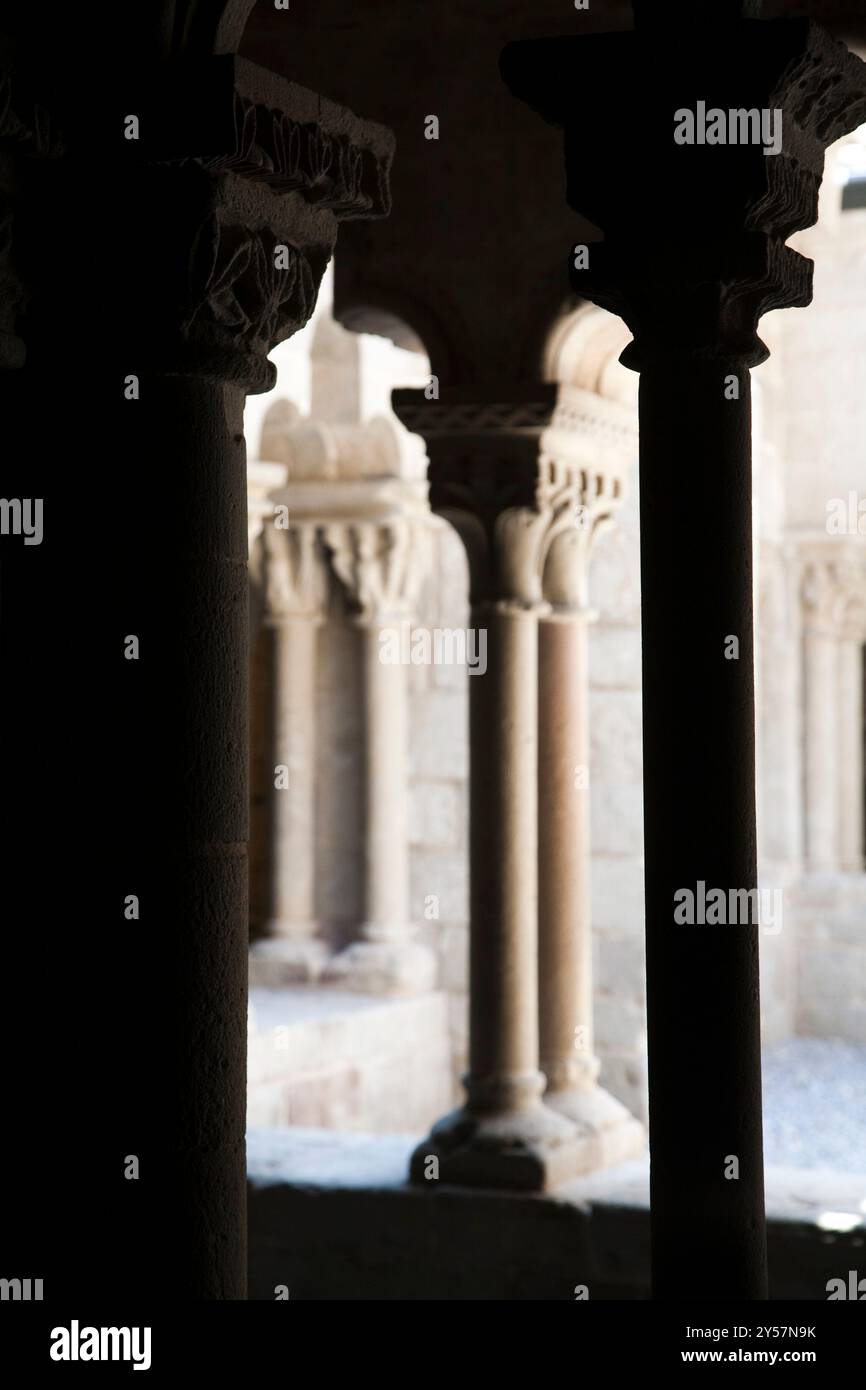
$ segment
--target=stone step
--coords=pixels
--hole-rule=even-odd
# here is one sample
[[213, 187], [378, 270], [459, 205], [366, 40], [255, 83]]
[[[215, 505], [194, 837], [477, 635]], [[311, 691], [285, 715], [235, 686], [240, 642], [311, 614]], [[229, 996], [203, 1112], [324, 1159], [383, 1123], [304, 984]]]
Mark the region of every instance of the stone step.
[[315, 1125], [323, 1128], [383, 1132], [399, 1129], [426, 1129], [454, 1104], [449, 1036], [447, 995], [438, 992], [414, 997], [385, 999], [313, 986], [251, 989], [248, 1040], [248, 1124], [253, 1125]]

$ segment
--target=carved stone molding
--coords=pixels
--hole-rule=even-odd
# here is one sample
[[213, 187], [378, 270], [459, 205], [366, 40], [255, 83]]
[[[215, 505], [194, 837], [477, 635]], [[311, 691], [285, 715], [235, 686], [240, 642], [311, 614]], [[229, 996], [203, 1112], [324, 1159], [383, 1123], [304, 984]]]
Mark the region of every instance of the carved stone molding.
[[361, 119], [327, 99], [237, 56], [227, 55], [203, 61], [178, 62], [167, 79], [140, 94], [142, 140], [135, 153], [144, 162], [166, 164], [196, 163], [213, 174], [235, 173], [278, 194], [297, 192], [307, 203], [333, 212], [340, 220], [386, 216], [390, 210], [389, 172], [393, 153], [393, 138], [382, 126]]
[[628, 467], [637, 456], [638, 436], [636, 411], [617, 401], [606, 399], [603, 395], [564, 382], [559, 388], [556, 406], [550, 425], [542, 437], [542, 446], [546, 451], [581, 463], [589, 469], [595, 468], [600, 474], [614, 474], [622, 480]]
[[551, 509], [554, 518], [549, 529], [542, 558], [542, 590], [544, 599], [557, 611], [582, 612], [592, 618], [589, 597], [589, 572], [591, 552], [596, 539], [611, 523], [622, 496], [621, 476], [579, 469], [543, 454], [539, 462], [538, 507], [542, 510]]
[[[423, 392], [398, 391], [400, 419], [407, 429], [427, 439], [437, 439], [488, 432], [536, 431], [543, 428], [550, 420], [550, 400], [486, 401], [427, 401]], [[416, 401], [409, 400], [409, 396], [418, 396]]]

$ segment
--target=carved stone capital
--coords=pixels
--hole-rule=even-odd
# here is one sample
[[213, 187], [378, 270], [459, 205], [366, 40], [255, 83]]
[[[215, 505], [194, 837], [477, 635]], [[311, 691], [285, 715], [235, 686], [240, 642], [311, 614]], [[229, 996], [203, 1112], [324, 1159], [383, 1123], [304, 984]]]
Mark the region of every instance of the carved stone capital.
[[335, 574], [345, 590], [350, 603], [356, 611], [358, 623], [363, 626], [374, 626], [411, 617], [416, 606], [420, 589], [429, 567], [430, 522], [423, 517], [393, 515], [389, 517], [332, 521], [322, 527], [323, 540]]
[[293, 522], [287, 529], [279, 529], [273, 524], [265, 524], [262, 534], [262, 577], [264, 593], [264, 622], [271, 626], [298, 619], [316, 622], [321, 621], [327, 592], [327, 573], [315, 524]]
[[466, 392], [449, 391], [449, 400], [427, 400], [422, 390], [397, 390], [391, 395], [395, 411], [408, 430], [423, 436], [429, 457], [430, 505], [435, 513], [451, 523], [463, 540], [469, 564], [472, 603], [498, 602], [528, 607], [544, 604], [541, 582], [550, 527], [562, 524], [562, 508], [574, 510], [574, 499], [569, 497], [538, 507], [539, 470], [538, 455], [542, 434], [554, 416], [557, 386], [537, 384], [483, 400]]
[[[508, 46], [501, 57], [502, 74], [511, 91], [564, 131], [569, 204], [602, 230], [605, 239], [588, 245], [588, 257], [570, 257], [572, 285], [577, 293], [622, 317], [635, 337], [621, 360], [633, 368], [667, 359], [728, 362], [746, 368], [764, 360], [768, 351], [757, 335], [758, 320], [766, 310], [810, 302], [812, 263], [784, 245], [791, 232], [814, 223], [826, 146], [866, 120], [866, 66], [810, 21], [750, 21], [731, 14], [725, 24], [679, 24], [673, 33], [660, 5], [647, 10], [634, 33], [522, 41]], [[780, 112], [779, 152], [767, 154], [764, 139], [725, 140], [726, 149], [699, 137], [678, 143], [674, 137], [676, 114], [701, 103], [714, 109]], [[630, 151], [627, 177], [617, 165], [616, 153]]]
[[588, 588], [590, 557], [595, 540], [611, 523], [625, 496], [627, 471], [639, 452], [635, 413], [621, 403], [575, 386], [560, 385], [557, 405], [550, 427], [542, 434], [537, 501], [539, 508], [551, 508], [559, 520], [551, 527], [543, 569], [543, 596], [557, 611], [594, 617], [590, 605]]
[[276, 373], [266, 354], [308, 322], [333, 247], [340, 219], [384, 216], [389, 207], [388, 176], [393, 150], [392, 134], [313, 93], [241, 59], [228, 55], [202, 60], [178, 60], [156, 76], [130, 80], [123, 107], [137, 116], [141, 138], [129, 141], [121, 159], [115, 146], [110, 152], [119, 176], [135, 189], [142, 217], [129, 232], [125, 260], [134, 264], [133, 299], [118, 306], [117, 340], [143, 369], [209, 376], [236, 382], [255, 392], [270, 389]]
[[626, 470], [638, 451], [634, 415], [622, 404], [571, 385], [538, 384], [529, 392], [498, 401], [467, 400], [428, 401], [422, 391], [394, 391], [394, 408], [406, 427], [424, 437], [429, 455], [430, 499], [433, 510], [453, 525], [462, 538], [469, 561], [472, 600], [541, 608], [551, 603], [573, 609], [588, 608], [586, 586], [591, 544], [623, 499]]
[[866, 547], [856, 546], [843, 556], [815, 553], [801, 557], [801, 580], [800, 589], [803, 606], [803, 620], [806, 631], [843, 641], [866, 643]]

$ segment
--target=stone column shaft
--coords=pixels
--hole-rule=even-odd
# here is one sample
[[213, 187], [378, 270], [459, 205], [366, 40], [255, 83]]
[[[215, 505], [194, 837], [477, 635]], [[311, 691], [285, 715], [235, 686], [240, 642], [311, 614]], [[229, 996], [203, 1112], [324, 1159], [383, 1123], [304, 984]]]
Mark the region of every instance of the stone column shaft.
[[547, 1077], [548, 1103], [553, 1093], [576, 1086], [592, 1086], [599, 1069], [593, 1054], [589, 788], [588, 667], [588, 612], [571, 613], [553, 613], [541, 622], [539, 640], [539, 967], [541, 986], [540, 1035], [541, 1064]]
[[298, 939], [310, 935], [314, 925], [315, 848], [314, 843], [316, 625], [307, 618], [286, 618], [271, 624], [273, 647], [272, 724], [273, 730], [272, 752], [275, 765], [285, 765], [288, 770], [288, 787], [274, 792], [271, 850], [272, 896], [269, 924], [272, 935]]
[[382, 661], [381, 625], [371, 624], [362, 629], [364, 685], [365, 785], [365, 920], [362, 926], [362, 939], [371, 942], [400, 942], [410, 922], [409, 896], [408, 794], [407, 773], [409, 747], [407, 670], [403, 666]]
[[805, 766], [806, 782], [806, 846], [808, 867], [814, 871], [829, 871], [839, 868], [840, 850], [839, 838], [840, 772], [838, 759], [839, 743], [838, 642], [831, 632], [820, 627], [808, 627], [804, 637]]
[[[418, 993], [433, 988], [436, 962], [430, 950], [416, 943], [409, 901], [408, 767], [409, 747], [409, 718], [407, 668], [402, 661], [400, 634], [408, 622], [424, 570], [428, 516], [422, 513], [371, 517], [327, 525], [323, 531], [333, 567], [354, 610], [362, 644], [365, 762], [364, 822], [365, 912], [356, 940], [330, 963], [325, 978], [346, 987], [366, 992], [391, 994]], [[396, 636], [398, 641], [383, 645], [383, 639]]]
[[[647, 362], [641, 374], [640, 415], [644, 773], [652, 1218], [656, 1297], [680, 1287], [681, 1267], [713, 1248], [715, 1288], [737, 1289], [739, 1297], [765, 1297], [758, 939], [758, 927], [747, 923], [675, 925], [675, 895], [683, 888], [756, 889], [755, 777], [749, 373], [735, 363], [680, 363], [676, 365], [677, 408], [671, 409], [673, 368]], [[724, 397], [723, 380], [733, 372], [741, 392], [736, 406]], [[732, 1155], [738, 1161], [738, 1181], [726, 1181], [725, 1164]], [[724, 650], [729, 636], [738, 640], [738, 658], [727, 660]]]
[[[123, 140], [121, 119], [86, 123], [93, 217], [122, 218], [129, 234], [106, 250], [104, 319], [106, 399], [118, 396], [116, 451], [130, 461], [118, 501], [138, 522], [123, 539], [121, 570], [113, 579], [125, 602], [122, 632], [140, 632], [141, 664], [128, 664], [127, 683], [138, 696], [146, 691], [150, 719], [129, 724], [144, 731], [136, 753], [151, 795], [142, 797], [133, 874], [149, 917], [138, 934], [143, 980], [155, 976], [149, 1015], [160, 1036], [147, 1085], [151, 1113], [134, 1135], [154, 1177], [146, 1192], [164, 1188], [164, 1209], [150, 1211], [164, 1248], [181, 1252], [167, 1263], [165, 1295], [184, 1298], [243, 1299], [246, 1281], [244, 1136], [246, 1119], [248, 742], [248, 543], [243, 405], [246, 393], [271, 389], [277, 373], [267, 354], [309, 319], [342, 215], [373, 216], [385, 211], [392, 138], [313, 93], [234, 56], [187, 55], [120, 78], [131, 87], [121, 106], [119, 86], [98, 90], [106, 111], [133, 110], [140, 124], [140, 140]], [[203, 33], [178, 6], [176, 35]], [[161, 482], [145, 489], [140, 481], [158, 466]], [[123, 397], [126, 374], [134, 374], [137, 395]]]
[[470, 907], [472, 926], [470, 946], [470, 1071], [467, 1083], [469, 1109], [482, 1113], [535, 1101], [544, 1087], [538, 1066], [536, 921], [537, 903], [536, 825], [537, 615], [531, 610], [501, 603], [478, 605], [473, 609], [472, 624], [488, 633], [488, 667], [485, 675], [470, 679]]
[[839, 738], [839, 819], [841, 868], [848, 872], [862, 872], [864, 865], [864, 730], [863, 723], [864, 647], [859, 641], [843, 639], [839, 645], [839, 707], [837, 719]]

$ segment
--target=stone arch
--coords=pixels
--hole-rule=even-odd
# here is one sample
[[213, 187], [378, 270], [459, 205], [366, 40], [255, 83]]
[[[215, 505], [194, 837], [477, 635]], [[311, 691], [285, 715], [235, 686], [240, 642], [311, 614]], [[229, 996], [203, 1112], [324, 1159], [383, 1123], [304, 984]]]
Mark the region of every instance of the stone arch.
[[638, 376], [622, 365], [620, 355], [631, 340], [631, 332], [620, 318], [591, 303], [583, 303], [575, 309], [560, 316], [548, 332], [543, 353], [543, 372], [545, 380], [568, 384], [619, 402], [628, 407], [636, 406]]
[[449, 337], [435, 309], [417, 297], [407, 294], [400, 288], [376, 284], [344, 283], [339, 260], [335, 261], [334, 318], [343, 327], [357, 334], [369, 334], [388, 339], [398, 348], [426, 355], [433, 371], [442, 376], [453, 376], [453, 354], [449, 344]]

